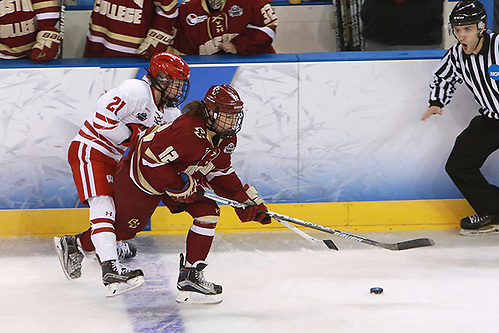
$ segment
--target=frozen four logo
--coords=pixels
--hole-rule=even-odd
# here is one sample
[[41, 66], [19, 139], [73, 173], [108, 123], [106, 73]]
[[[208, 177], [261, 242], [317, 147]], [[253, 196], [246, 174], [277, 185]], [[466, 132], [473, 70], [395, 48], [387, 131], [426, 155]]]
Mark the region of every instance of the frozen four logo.
[[490, 66], [488, 72], [489, 70], [489, 76], [493, 79], [497, 81], [498, 79], [499, 81], [499, 65], [495, 64]]
[[231, 154], [234, 152], [235, 148], [234, 142], [233, 144], [231, 141], [231, 143], [227, 145], [224, 149], [224, 153]]
[[242, 16], [243, 12], [243, 9], [240, 7], [236, 5], [235, 5], [231, 7], [228, 12], [231, 17], [235, 17]]

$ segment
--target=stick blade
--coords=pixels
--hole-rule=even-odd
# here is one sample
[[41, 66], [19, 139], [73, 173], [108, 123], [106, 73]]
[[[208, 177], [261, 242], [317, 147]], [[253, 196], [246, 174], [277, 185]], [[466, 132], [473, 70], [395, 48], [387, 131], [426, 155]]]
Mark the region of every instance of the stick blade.
[[339, 251], [339, 250], [332, 240], [326, 239], [328, 240], [323, 240], [323, 241], [328, 248], [334, 250]]
[[416, 239], [397, 243], [396, 245], [397, 245], [395, 250], [403, 250], [422, 247], [427, 247], [435, 245], [435, 243], [432, 239], [426, 238], [418, 238], [420, 239]]

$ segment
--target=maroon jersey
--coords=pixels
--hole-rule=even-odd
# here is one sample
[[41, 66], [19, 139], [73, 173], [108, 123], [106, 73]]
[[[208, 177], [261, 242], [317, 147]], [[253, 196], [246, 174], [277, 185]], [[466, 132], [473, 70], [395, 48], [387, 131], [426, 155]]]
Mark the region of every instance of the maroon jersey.
[[206, 137], [206, 131], [205, 119], [185, 113], [171, 124], [153, 127], [147, 131], [137, 143], [129, 156], [131, 167], [130, 176], [136, 186], [149, 195], [165, 195], [164, 188], [177, 189], [182, 188], [183, 182], [178, 173], [183, 172], [190, 175], [201, 184], [209, 184], [216, 193], [225, 196], [232, 197], [238, 192], [242, 190], [242, 184], [231, 165], [231, 154], [235, 149], [237, 140], [235, 136], [229, 139], [222, 140], [215, 148]]
[[175, 18], [178, 12], [177, 5], [177, 0], [159, 0], [155, 1], [151, 0], [95, 0], [90, 22], [90, 26], [87, 35], [84, 57], [118, 57], [135, 56], [138, 48], [148, 32], [149, 28], [156, 26], [166, 26], [171, 25], [168, 21]]
[[267, 53], [276, 53], [271, 44], [275, 35], [277, 24], [277, 17], [268, 0], [227, 0], [219, 12], [210, 13], [205, 0], [185, 0], [180, 6], [177, 21], [177, 34], [173, 46], [180, 54], [195, 55], [209, 55], [221, 52], [218, 45], [229, 40], [235, 47], [239, 55], [247, 55]]
[[9, 1], [5, 0], [0, 2], [0, 59], [17, 59], [29, 57], [32, 48], [36, 41], [37, 31], [54, 28], [58, 21], [60, 16], [60, 7], [57, 0], [35, 0]]

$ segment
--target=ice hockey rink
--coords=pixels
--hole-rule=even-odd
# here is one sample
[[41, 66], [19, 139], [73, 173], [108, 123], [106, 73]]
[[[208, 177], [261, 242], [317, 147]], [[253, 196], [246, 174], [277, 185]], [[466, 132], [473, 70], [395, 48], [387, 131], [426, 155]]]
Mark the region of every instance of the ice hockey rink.
[[[499, 328], [499, 235], [463, 236], [454, 230], [393, 231], [387, 232], [360, 232], [356, 234], [375, 240], [391, 243], [427, 236], [435, 241], [435, 246], [401, 251], [392, 251], [317, 232], [309, 232], [314, 237], [334, 240], [340, 251], [331, 250], [319, 243], [311, 243], [289, 231], [217, 234], [206, 271], [206, 279], [224, 285], [224, 301], [218, 305], [180, 305], [175, 302], [179, 252], [184, 249], [184, 236], [140, 235], [134, 240], [140, 254], [128, 261], [127, 266], [143, 269], [146, 279], [145, 286], [108, 300], [100, 280], [100, 268], [95, 260], [86, 257], [83, 267], [83, 275], [79, 280], [68, 281], [62, 272], [50, 238], [0, 238], [0, 296], [0, 332], [7, 332], [204, 332], [497, 332]], [[370, 287], [382, 287], [385, 291], [381, 295], [370, 294]]]

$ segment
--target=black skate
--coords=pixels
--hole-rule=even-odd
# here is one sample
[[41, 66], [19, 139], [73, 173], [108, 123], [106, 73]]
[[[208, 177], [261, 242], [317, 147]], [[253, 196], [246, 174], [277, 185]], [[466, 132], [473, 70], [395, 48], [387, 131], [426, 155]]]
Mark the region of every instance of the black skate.
[[473, 215], [462, 219], [460, 222], [461, 229], [460, 233], [463, 235], [477, 235], [489, 233], [499, 232], [499, 215], [487, 215], [483, 216], [477, 215]]
[[121, 260], [133, 258], [136, 256], [137, 250], [136, 246], [131, 243], [126, 242], [122, 241], [118, 241], [117, 244], [117, 250], [118, 258]]
[[101, 263], [102, 275], [102, 280], [107, 290], [106, 297], [113, 297], [137, 288], [145, 284], [144, 273], [140, 269], [132, 270], [122, 266], [117, 260], [109, 260]]
[[54, 237], [54, 245], [62, 268], [64, 273], [69, 280], [80, 278], [81, 276], [82, 260], [83, 262], [84, 254], [80, 250], [76, 242], [76, 235], [66, 235], [61, 237]]
[[207, 265], [205, 262], [199, 261], [195, 263], [194, 267], [186, 268], [183, 254], [180, 254], [180, 270], [177, 284], [177, 288], [179, 291], [176, 301], [179, 303], [202, 304], [217, 304], [222, 302], [222, 286], [205, 280], [203, 271]]

